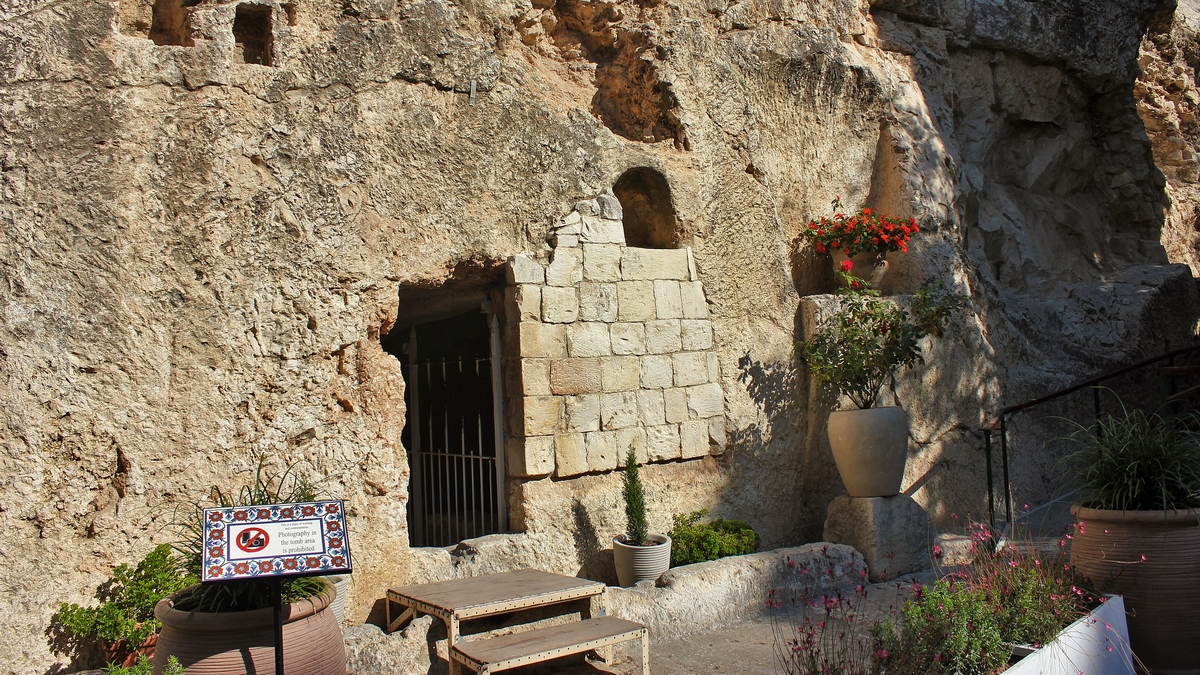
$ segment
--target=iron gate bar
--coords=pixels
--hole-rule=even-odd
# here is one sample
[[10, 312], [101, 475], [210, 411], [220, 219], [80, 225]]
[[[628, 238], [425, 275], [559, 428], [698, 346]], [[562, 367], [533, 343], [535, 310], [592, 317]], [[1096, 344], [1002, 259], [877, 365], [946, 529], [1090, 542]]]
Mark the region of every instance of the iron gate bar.
[[[1094, 388], [1093, 399], [1095, 413], [1098, 427], [1100, 410], [1099, 384], [1106, 381], [1144, 368], [1164, 360], [1174, 363], [1174, 357], [1200, 351], [1200, 342], [1189, 346], [1160, 354], [1090, 379], [1078, 384], [1017, 404], [1003, 407], [982, 430], [985, 437], [985, 456], [987, 463], [987, 472], [989, 503], [989, 517], [993, 532], [995, 531], [994, 508], [994, 485], [991, 462], [991, 433], [996, 430], [1000, 431], [1001, 458], [1005, 485], [1004, 492], [1006, 507], [1005, 513], [1007, 518], [1006, 526], [1010, 527], [1013, 521], [1011, 501], [1011, 484], [1009, 478], [1009, 460], [1006, 435], [1007, 417], [1090, 387]], [[1174, 386], [1173, 379], [1169, 385]]]

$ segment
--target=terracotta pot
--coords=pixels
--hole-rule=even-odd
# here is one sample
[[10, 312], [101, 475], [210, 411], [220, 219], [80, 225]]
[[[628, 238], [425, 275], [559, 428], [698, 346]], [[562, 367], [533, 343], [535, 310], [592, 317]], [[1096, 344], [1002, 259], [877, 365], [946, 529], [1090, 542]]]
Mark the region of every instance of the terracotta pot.
[[874, 252], [862, 252], [849, 259], [841, 249], [834, 249], [831, 253], [833, 268], [835, 272], [840, 270], [843, 262], [848, 259], [853, 263], [850, 275], [866, 281], [873, 287], [878, 287], [888, 271], [889, 264], [886, 258], [886, 254]]
[[613, 539], [613, 549], [615, 566], [620, 585], [627, 587], [644, 580], [657, 580], [670, 566], [671, 539], [668, 535], [656, 534], [648, 534], [648, 539], [661, 543], [657, 545], [647, 546], [634, 546], [626, 544], [619, 538]]
[[1197, 510], [1177, 511], [1117, 511], [1092, 509], [1074, 505], [1071, 510], [1076, 519], [1076, 530], [1072, 538], [1071, 559], [1074, 566], [1103, 592], [1123, 595], [1129, 612], [1128, 625], [1132, 649], [1154, 675], [1200, 675], [1200, 514]]
[[827, 430], [832, 453], [844, 485], [850, 497], [884, 497], [899, 494], [904, 475], [908, 449], [908, 416], [898, 405], [878, 408], [847, 410], [830, 413]]
[[[162, 672], [170, 655], [176, 656], [189, 675], [240, 675], [250, 673], [275, 673], [273, 609], [217, 613], [186, 612], [174, 609], [172, 598], [166, 598], [155, 606], [155, 616], [163, 623], [153, 661], [155, 675]], [[326, 593], [283, 607], [284, 671], [290, 675], [345, 675], [347, 671], [345, 647], [340, 629], [329, 606], [337, 592], [328, 584]]]

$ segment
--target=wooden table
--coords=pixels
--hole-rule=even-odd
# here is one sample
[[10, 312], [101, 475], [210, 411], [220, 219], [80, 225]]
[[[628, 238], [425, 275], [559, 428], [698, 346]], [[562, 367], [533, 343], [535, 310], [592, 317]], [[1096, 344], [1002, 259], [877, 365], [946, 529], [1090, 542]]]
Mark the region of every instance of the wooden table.
[[[457, 675], [461, 663], [478, 673], [489, 673], [535, 662], [607, 647], [617, 642], [642, 638], [644, 670], [648, 674], [648, 644], [645, 628], [639, 624], [605, 616], [602, 598], [604, 583], [529, 569], [440, 582], [412, 585], [389, 589], [386, 595], [386, 631], [391, 632], [418, 613], [431, 614], [446, 624], [451, 675]], [[460, 631], [460, 621], [532, 608], [587, 599], [587, 607], [580, 611], [584, 621], [510, 635], [464, 643]], [[393, 604], [406, 608], [393, 618]]]

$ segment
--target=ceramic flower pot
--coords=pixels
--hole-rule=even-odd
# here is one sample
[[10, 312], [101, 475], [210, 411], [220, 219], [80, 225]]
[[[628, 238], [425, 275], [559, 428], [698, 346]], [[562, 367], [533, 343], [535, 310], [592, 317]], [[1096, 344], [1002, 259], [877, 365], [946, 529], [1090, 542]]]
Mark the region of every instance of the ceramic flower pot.
[[873, 287], [878, 287], [886, 275], [889, 265], [884, 254], [875, 252], [862, 252], [849, 259], [841, 249], [834, 249], [832, 253], [832, 264], [835, 272], [842, 270], [843, 262], [848, 260], [853, 264], [849, 273], [853, 276], [866, 281]]
[[1132, 650], [1155, 675], [1200, 675], [1200, 572], [1200, 511], [1124, 511], [1091, 509], [1076, 505], [1071, 510], [1077, 521], [1071, 544], [1071, 563], [1103, 592], [1121, 594], [1129, 611], [1128, 626]]
[[[163, 672], [169, 656], [176, 656], [189, 675], [240, 675], [248, 673], [275, 673], [273, 609], [218, 613], [186, 612], [174, 609], [171, 597], [156, 604], [155, 615], [163, 624], [155, 650], [153, 662], [155, 675]], [[347, 675], [345, 647], [341, 631], [329, 606], [336, 593], [332, 585], [327, 584], [327, 593], [284, 606], [283, 644], [285, 672], [289, 675]]]
[[619, 584], [624, 587], [632, 586], [642, 580], [657, 580], [670, 566], [671, 539], [668, 535], [658, 534], [649, 534], [647, 538], [660, 543], [650, 546], [633, 546], [623, 542], [623, 537], [614, 538], [613, 543], [614, 560]]
[[832, 454], [846, 490], [851, 497], [884, 497], [899, 494], [903, 479], [908, 449], [908, 415], [898, 406], [849, 410], [831, 413], [827, 428]]

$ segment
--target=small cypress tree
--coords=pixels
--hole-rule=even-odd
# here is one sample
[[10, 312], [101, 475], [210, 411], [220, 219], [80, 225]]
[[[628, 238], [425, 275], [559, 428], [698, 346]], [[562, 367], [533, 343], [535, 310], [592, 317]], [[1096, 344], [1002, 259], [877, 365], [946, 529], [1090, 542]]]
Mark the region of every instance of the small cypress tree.
[[648, 534], [648, 525], [646, 511], [644, 489], [640, 479], [635, 449], [630, 445], [627, 453], [624, 478], [624, 495], [627, 520], [626, 544], [639, 546], [646, 545]]

